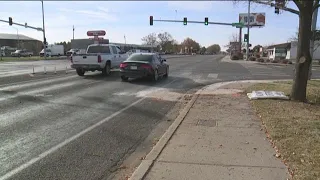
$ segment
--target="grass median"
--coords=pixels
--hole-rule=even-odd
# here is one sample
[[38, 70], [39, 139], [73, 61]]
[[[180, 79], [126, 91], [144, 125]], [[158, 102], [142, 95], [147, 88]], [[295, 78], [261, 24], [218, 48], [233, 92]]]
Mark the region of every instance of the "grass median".
[[[309, 81], [307, 91], [307, 98], [310, 103], [303, 103], [286, 100], [252, 100], [253, 106], [260, 117], [272, 141], [278, 150], [281, 159], [289, 166], [289, 170], [293, 172], [293, 179], [298, 180], [316, 180], [320, 179], [320, 81], [314, 80], [313, 81]], [[246, 92], [250, 92], [254, 90], [271, 90], [282, 91], [289, 95], [291, 88], [292, 82], [278, 82], [274, 83], [270, 83], [256, 84], [248, 88]]]
[[[19, 57], [21, 58], [17, 57], [4, 57], [0, 58], [0, 61], [33, 61], [44, 60], [45, 58], [43, 57], [37, 56], [34, 56], [30, 57]], [[55, 60], [68, 59], [65, 57], [47, 57], [46, 56], [46, 60]]]

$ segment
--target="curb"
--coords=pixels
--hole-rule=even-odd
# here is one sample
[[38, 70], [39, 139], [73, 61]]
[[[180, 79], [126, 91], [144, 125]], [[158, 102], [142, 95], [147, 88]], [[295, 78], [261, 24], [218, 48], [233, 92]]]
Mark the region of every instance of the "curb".
[[286, 66], [295, 65], [293, 64], [288, 64], [274, 63], [264, 63], [258, 62], [257, 64], [263, 65], [267, 65], [280, 66]]
[[164, 148], [175, 132], [188, 113], [191, 108], [199, 96], [199, 94], [194, 94], [192, 98], [188, 103], [184, 109], [182, 110], [178, 116], [165, 133], [160, 139], [150, 152], [133, 173], [129, 179], [130, 180], [142, 180], [153, 165], [155, 161]]

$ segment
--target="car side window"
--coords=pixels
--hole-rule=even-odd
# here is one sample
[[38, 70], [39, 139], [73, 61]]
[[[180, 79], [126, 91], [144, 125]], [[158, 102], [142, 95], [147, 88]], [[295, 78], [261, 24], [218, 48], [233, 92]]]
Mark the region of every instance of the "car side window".
[[116, 45], [116, 49], [119, 54], [121, 51], [121, 49], [117, 46]]
[[117, 51], [117, 50], [115, 46], [111, 46], [113, 53], [114, 54], [118, 54]]

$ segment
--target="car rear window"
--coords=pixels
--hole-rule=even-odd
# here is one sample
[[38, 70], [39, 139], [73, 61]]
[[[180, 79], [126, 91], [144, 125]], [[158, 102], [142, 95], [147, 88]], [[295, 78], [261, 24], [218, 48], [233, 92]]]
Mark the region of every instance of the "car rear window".
[[110, 54], [110, 50], [109, 46], [90, 46], [87, 51], [87, 53], [99, 53]]
[[149, 55], [148, 53], [148, 55], [142, 54], [134, 54], [130, 56], [127, 60], [128, 61], [139, 61], [148, 62], [152, 62], [153, 55]]

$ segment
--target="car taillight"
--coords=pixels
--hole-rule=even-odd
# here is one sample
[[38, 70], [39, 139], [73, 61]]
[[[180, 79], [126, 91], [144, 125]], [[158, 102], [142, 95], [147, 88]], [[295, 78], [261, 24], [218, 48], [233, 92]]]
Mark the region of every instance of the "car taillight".
[[141, 67], [147, 69], [151, 69], [152, 67], [152, 66], [147, 64], [143, 64], [142, 66], [141, 64]]
[[127, 65], [127, 63], [121, 63], [120, 66], [120, 68], [125, 68]]
[[101, 63], [102, 61], [101, 55], [98, 55], [98, 63]]

